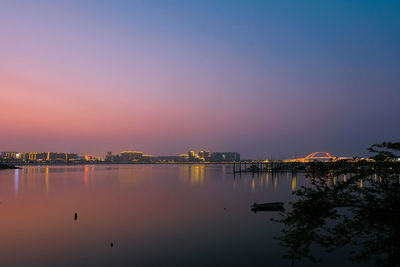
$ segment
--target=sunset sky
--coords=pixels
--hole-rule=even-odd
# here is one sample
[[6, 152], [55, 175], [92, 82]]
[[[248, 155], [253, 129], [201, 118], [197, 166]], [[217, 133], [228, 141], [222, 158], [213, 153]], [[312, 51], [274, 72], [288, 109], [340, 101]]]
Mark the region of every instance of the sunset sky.
[[103, 154], [107, 151], [138, 150], [147, 154], [162, 155], [185, 153], [190, 149], [240, 152], [243, 158], [284, 158], [303, 155], [316, 151], [326, 151], [338, 156], [364, 155], [369, 144], [385, 141], [400, 141], [400, 1], [394, 1], [185, 1], [36, 1], [2, 0], [0, 6], [0, 151], [53, 151]]

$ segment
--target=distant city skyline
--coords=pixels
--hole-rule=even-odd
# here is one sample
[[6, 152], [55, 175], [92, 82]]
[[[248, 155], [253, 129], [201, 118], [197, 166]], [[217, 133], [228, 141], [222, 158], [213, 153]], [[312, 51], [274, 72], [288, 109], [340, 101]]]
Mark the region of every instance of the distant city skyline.
[[338, 156], [366, 156], [369, 145], [386, 141], [397, 141], [400, 135], [399, 119], [400, 109], [400, 5], [398, 1], [133, 1], [18, 1], [6, 0], [1, 2], [0, 15], [0, 59], [0, 151], [56, 151], [101, 154], [132, 149], [156, 155], [176, 155], [187, 150], [239, 151], [243, 158], [291, 158], [322, 150]]
[[85, 153], [84, 154], [65, 152], [44, 152], [42, 151], [38, 152], [28, 151], [30, 152], [12, 151], [0, 151], [0, 163], [30, 164], [41, 163], [70, 163], [81, 164], [93, 162], [94, 163], [159, 163], [187, 163], [230, 162], [241, 161], [240, 153], [236, 152], [220, 152], [204, 150], [198, 152], [191, 150], [186, 153], [182, 153], [178, 155], [167, 155], [169, 156], [152, 155], [146, 154], [140, 151], [129, 151], [125, 150], [115, 154], [111, 152], [108, 152], [104, 155], [96, 156]]

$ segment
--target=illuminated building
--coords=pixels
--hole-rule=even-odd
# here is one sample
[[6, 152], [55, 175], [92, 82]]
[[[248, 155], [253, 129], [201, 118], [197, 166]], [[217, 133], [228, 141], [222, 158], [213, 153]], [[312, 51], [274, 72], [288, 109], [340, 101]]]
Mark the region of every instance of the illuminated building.
[[196, 156], [196, 154], [194, 150], [190, 150], [188, 153], [188, 159], [190, 160], [194, 160]]
[[4, 159], [16, 159], [17, 157], [18, 152], [2, 152], [1, 157]]
[[122, 151], [120, 154], [120, 161], [123, 162], [127, 162], [140, 161], [142, 158], [143, 154], [142, 152], [134, 151]]
[[95, 161], [96, 159], [96, 157], [92, 155], [85, 155], [81, 157], [86, 161]]
[[37, 154], [39, 153], [35, 152], [30, 152], [25, 154], [27, 154], [26, 160], [31, 161], [36, 161], [37, 159]]
[[49, 159], [49, 153], [47, 152], [38, 152], [36, 155], [36, 160], [39, 161], [48, 161]]
[[67, 153], [67, 154], [66, 156], [68, 161], [77, 160], [78, 158], [78, 154], [74, 153]]
[[211, 157], [211, 155], [210, 151], [200, 151], [198, 154], [199, 158], [203, 159], [205, 161], [210, 161]]
[[67, 153], [62, 153], [50, 152], [49, 155], [49, 160], [52, 161], [67, 161], [68, 158]]
[[16, 155], [16, 159], [21, 160], [25, 160], [27, 156], [27, 153], [17, 153]]
[[182, 154], [175, 156], [161, 156], [143, 155], [143, 153], [138, 151], [123, 151], [116, 155], [113, 155], [112, 152], [108, 152], [104, 158], [100, 158], [90, 155], [79, 155], [75, 153], [57, 152], [29, 152], [25, 153], [11, 152], [1, 152], [0, 157], [1, 161], [12, 163], [24, 163], [31, 164], [36, 163], [40, 164], [57, 163], [61, 164], [68, 163], [74, 163], [78, 164], [80, 163], [95, 162], [116, 163], [114, 164], [123, 163], [174, 163], [174, 162], [178, 163], [191, 162], [195, 163], [206, 162], [225, 162], [240, 161], [240, 154], [235, 152], [216, 152], [212, 153], [209, 151], [203, 150], [196, 154], [195, 150], [191, 150], [186, 154]]
[[194, 150], [190, 150], [188, 153], [188, 161], [191, 162], [197, 162], [201, 161], [201, 160], [199, 156], [199, 155], [196, 154]]

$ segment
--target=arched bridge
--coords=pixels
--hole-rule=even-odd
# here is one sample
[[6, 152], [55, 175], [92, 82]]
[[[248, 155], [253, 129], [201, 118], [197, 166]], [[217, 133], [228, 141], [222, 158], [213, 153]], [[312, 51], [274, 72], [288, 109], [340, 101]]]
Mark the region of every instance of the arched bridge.
[[299, 158], [291, 159], [284, 160], [284, 162], [302, 162], [319, 161], [331, 161], [337, 158], [328, 152], [314, 152], [303, 158]]

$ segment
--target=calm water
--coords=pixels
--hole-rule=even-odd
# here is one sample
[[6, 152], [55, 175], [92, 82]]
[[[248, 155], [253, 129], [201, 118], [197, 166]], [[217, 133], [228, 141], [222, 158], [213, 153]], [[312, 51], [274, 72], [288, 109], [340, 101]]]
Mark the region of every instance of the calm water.
[[[0, 266], [209, 266], [290, 266], [290, 262], [280, 259], [283, 250], [272, 237], [279, 235], [280, 225], [269, 220], [277, 216], [277, 212], [250, 212], [250, 205], [255, 202], [293, 201], [292, 190], [307, 182], [303, 176], [294, 177], [290, 174], [283, 174], [273, 177], [269, 174], [245, 174], [233, 176], [231, 165], [96, 165], [92, 166], [72, 166], [28, 167], [18, 170], [0, 170], [0, 237]], [[74, 221], [74, 212], [78, 212], [78, 220]]]

